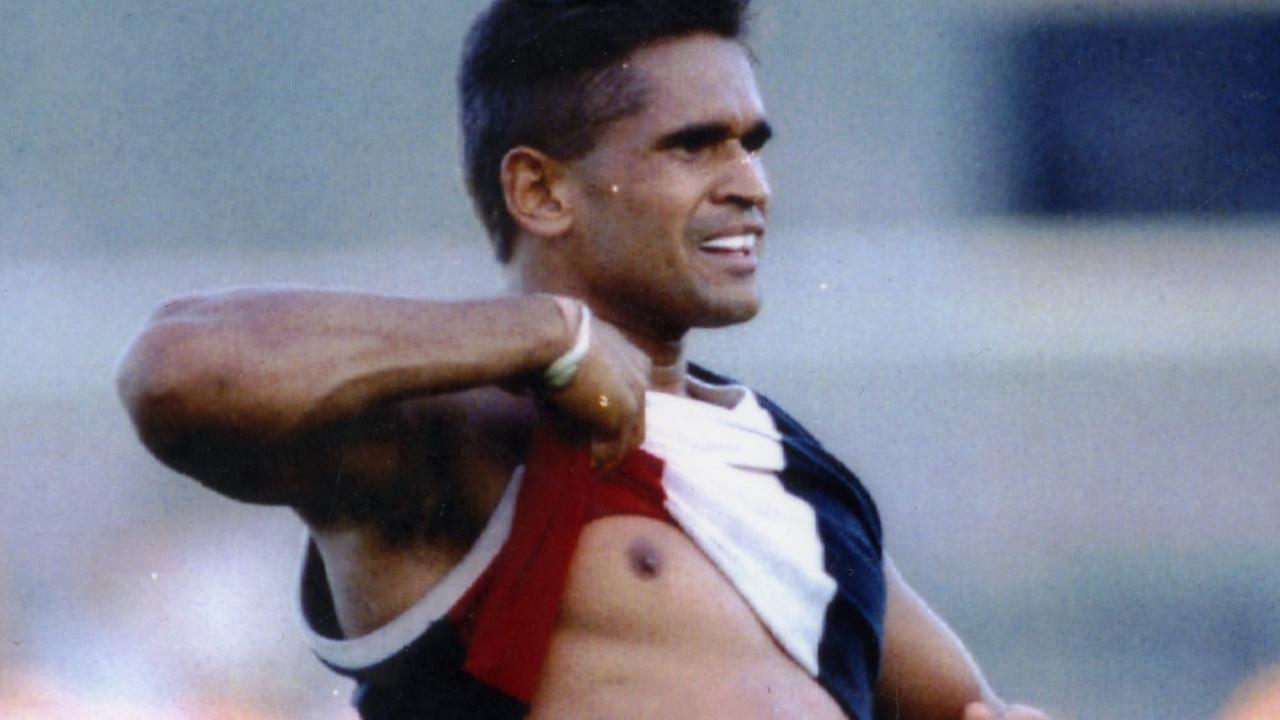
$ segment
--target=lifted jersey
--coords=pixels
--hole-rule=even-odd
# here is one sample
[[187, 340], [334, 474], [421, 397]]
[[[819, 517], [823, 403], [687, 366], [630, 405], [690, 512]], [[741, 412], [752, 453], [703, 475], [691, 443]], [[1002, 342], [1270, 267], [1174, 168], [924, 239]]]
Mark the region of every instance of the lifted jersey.
[[493, 516], [467, 555], [424, 598], [386, 625], [361, 638], [341, 638], [322, 564], [310, 543], [302, 577], [302, 607], [316, 654], [333, 670], [358, 680], [355, 702], [365, 720], [412, 718], [518, 718], [524, 716], [539, 678], [579, 534], [586, 522], [610, 515], [642, 515], [678, 525], [732, 583], [787, 654], [817, 679], [850, 717], [869, 720], [880, 655], [885, 592], [881, 560], [881, 531], [874, 503], [859, 481], [804, 429], [769, 400], [694, 367], [695, 393], [713, 403], [650, 393], [646, 409], [646, 442], [603, 478], [592, 473], [588, 453], [539, 428], [522, 471], [517, 471]]

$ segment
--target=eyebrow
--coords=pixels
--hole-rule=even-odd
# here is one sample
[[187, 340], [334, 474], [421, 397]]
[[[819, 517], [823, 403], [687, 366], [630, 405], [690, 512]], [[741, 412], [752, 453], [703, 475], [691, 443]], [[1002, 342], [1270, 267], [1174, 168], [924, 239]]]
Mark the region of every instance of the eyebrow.
[[[694, 124], [680, 128], [660, 138], [656, 145], [658, 149], [709, 147], [731, 138], [733, 134], [729, 125], [721, 122], [695, 123]], [[741, 137], [742, 144], [749, 151], [759, 150], [773, 135], [774, 131], [767, 121], [761, 120], [750, 127]]]
[[741, 138], [742, 145], [750, 152], [754, 152], [760, 150], [774, 135], [774, 131], [771, 125], [766, 121], [760, 120], [751, 127]]

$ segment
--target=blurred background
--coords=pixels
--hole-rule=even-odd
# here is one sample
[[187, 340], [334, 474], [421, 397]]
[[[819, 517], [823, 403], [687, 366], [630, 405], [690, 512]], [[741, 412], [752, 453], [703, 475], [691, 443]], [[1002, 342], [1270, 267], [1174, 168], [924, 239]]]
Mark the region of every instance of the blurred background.
[[[695, 357], [751, 383], [805, 419], [862, 477], [881, 503], [890, 547], [905, 575], [960, 632], [1003, 695], [1042, 704], [1063, 718], [1210, 718], [1243, 678], [1280, 659], [1280, 3], [1217, 1], [758, 2], [754, 37], [761, 85], [779, 136], [765, 154], [776, 196], [765, 271], [766, 309], [754, 324], [692, 338]], [[0, 482], [0, 716], [22, 718], [348, 718], [349, 683], [325, 672], [304, 647], [292, 606], [303, 526], [286, 510], [235, 505], [160, 467], [138, 445], [113, 392], [113, 365], [132, 334], [163, 298], [195, 289], [259, 283], [312, 283], [443, 297], [499, 292], [503, 284], [461, 187], [453, 80], [463, 32], [483, 2], [210, 2], [50, 0], [0, 6]]]

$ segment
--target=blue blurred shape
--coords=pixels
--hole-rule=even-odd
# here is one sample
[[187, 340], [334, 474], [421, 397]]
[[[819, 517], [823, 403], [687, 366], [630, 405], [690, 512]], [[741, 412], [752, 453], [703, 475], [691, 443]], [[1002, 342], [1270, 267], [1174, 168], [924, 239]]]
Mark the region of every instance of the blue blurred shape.
[[1010, 47], [1013, 102], [1018, 139], [1012, 169], [1014, 211], [1045, 215], [1166, 213], [1199, 214], [1262, 213], [1280, 211], [1280, 15], [1253, 13], [1114, 18], [1088, 21], [1039, 21], [1016, 31]]

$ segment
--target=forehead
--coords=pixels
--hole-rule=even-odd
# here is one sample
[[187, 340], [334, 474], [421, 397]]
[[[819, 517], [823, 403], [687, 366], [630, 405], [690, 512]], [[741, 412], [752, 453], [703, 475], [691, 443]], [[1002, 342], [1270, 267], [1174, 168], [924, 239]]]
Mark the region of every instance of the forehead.
[[710, 34], [697, 34], [661, 41], [638, 49], [625, 62], [625, 67], [645, 89], [645, 101], [641, 111], [621, 124], [624, 130], [661, 133], [686, 125], [702, 123], [724, 123], [735, 129], [749, 127], [764, 118], [764, 108], [747, 51], [738, 42]]

